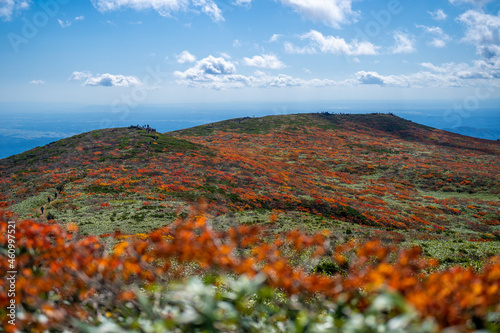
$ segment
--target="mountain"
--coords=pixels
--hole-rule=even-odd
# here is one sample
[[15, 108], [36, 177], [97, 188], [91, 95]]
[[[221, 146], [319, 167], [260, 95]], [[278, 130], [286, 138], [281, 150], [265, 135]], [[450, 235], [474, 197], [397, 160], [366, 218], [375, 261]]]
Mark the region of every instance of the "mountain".
[[444, 129], [447, 131], [467, 136], [491, 140], [495, 140], [500, 139], [500, 130], [496, 129], [488, 129], [468, 127], [462, 126], [464, 127], [457, 127], [448, 129]]
[[[201, 197], [206, 198], [214, 227], [223, 229], [234, 224], [267, 223], [272, 215], [276, 232], [298, 228], [308, 231], [331, 229], [338, 240], [353, 238], [379, 239], [391, 243], [421, 244], [431, 254], [456, 260], [466, 261], [500, 252], [498, 242], [482, 242], [498, 238], [500, 230], [500, 142], [471, 138], [421, 125], [389, 114], [339, 114], [317, 113], [233, 119], [168, 133], [158, 133], [135, 127], [98, 130], [74, 136], [0, 160], [0, 193], [13, 202], [13, 210], [23, 218], [33, 218], [40, 221], [55, 220], [60, 223], [76, 222], [82, 233], [105, 236], [118, 230], [123, 233], [142, 233], [169, 223], [179, 216], [185, 216]], [[464, 242], [464, 253], [457, 255], [457, 242]], [[447, 244], [436, 249], [435, 243]]]

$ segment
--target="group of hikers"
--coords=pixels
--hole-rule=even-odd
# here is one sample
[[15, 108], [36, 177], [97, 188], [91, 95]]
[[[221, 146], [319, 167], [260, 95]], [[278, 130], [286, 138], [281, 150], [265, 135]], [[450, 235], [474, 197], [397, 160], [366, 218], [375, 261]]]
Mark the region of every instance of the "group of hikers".
[[[54, 199], [52, 200], [52, 198], [49, 194], [49, 196], [47, 196], [47, 203], [50, 204], [51, 202], [52, 201], [55, 200], [58, 198], [58, 193], [61, 193], [64, 187], [65, 186], [61, 184], [56, 187], [56, 192], [54, 194]], [[45, 210], [44, 206], [41, 206], [40, 209], [42, 215], [43, 215]]]
[[156, 132], [156, 129], [152, 128], [147, 124], [142, 126], [138, 125], [135, 126], [133, 125], [128, 128], [135, 129], [142, 129], [146, 130], [148, 133], [155, 132]]

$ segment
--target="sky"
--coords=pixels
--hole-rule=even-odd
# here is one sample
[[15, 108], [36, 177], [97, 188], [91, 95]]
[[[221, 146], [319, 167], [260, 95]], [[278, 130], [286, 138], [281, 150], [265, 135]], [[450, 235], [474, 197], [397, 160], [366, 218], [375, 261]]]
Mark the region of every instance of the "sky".
[[472, 108], [485, 101], [500, 97], [500, 1], [478, 0], [220, 0], [0, 0], [0, 102], [109, 104], [113, 106], [151, 104], [225, 102], [237, 103], [254, 102], [293, 102], [351, 100], [458, 100], [467, 107]]

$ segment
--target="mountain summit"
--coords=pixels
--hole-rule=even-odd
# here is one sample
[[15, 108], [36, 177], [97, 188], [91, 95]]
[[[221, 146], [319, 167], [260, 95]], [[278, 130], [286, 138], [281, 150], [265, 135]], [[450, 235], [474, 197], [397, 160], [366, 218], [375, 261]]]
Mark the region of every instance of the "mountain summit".
[[453, 235], [456, 240], [495, 238], [500, 224], [500, 143], [466, 137], [414, 123], [390, 114], [339, 114], [317, 113], [234, 119], [162, 134], [134, 126], [93, 131], [55, 142], [0, 161], [0, 190], [13, 204], [14, 211], [22, 217], [78, 224], [82, 233], [104, 235], [118, 230], [123, 233], [140, 233], [159, 227], [187, 213], [190, 206], [202, 197], [206, 199], [215, 226], [222, 228], [235, 223], [264, 223], [272, 213], [279, 216], [275, 227], [277, 231], [296, 227], [311, 230], [326, 228], [335, 230], [340, 237], [350, 237], [352, 232], [371, 237], [381, 230], [390, 231], [390, 239], [404, 240], [410, 231], [413, 239], [439, 239]]

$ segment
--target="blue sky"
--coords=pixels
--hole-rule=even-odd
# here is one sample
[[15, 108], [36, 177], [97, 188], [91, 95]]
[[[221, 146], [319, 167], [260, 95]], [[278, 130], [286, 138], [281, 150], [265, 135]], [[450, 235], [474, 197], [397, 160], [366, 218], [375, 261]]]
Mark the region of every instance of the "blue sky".
[[463, 100], [467, 104], [500, 97], [500, 5], [498, 1], [478, 0], [402, 1], [356, 0], [40, 0], [0, 0], [0, 102], [67, 103], [126, 105], [184, 103], [269, 101], [402, 100]]

